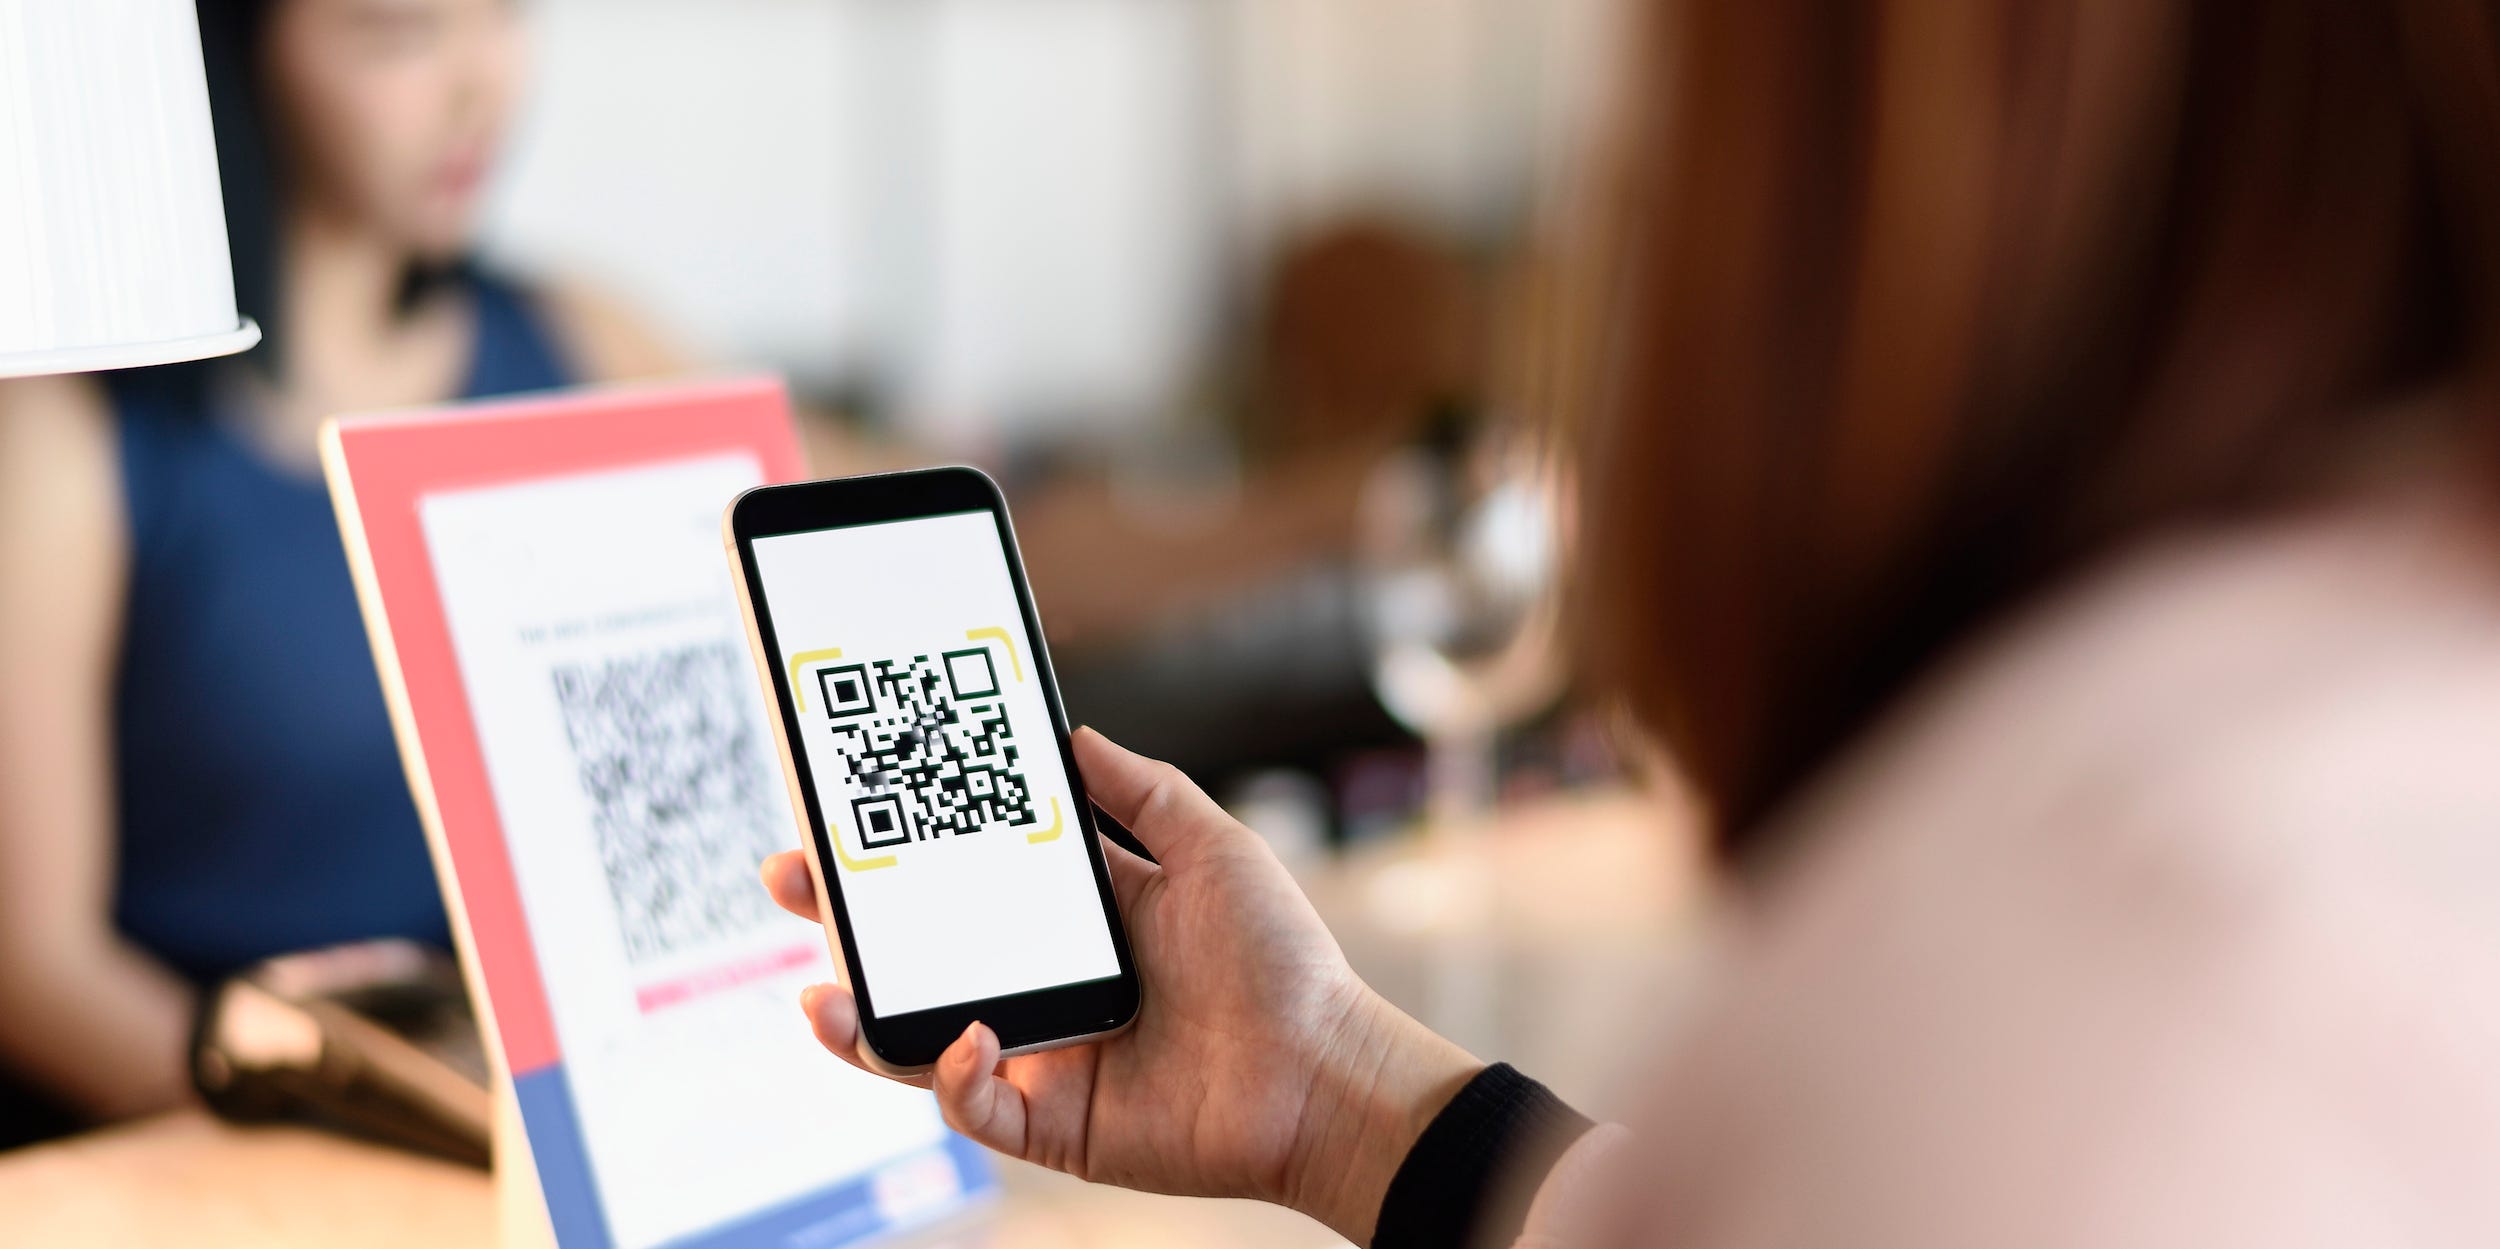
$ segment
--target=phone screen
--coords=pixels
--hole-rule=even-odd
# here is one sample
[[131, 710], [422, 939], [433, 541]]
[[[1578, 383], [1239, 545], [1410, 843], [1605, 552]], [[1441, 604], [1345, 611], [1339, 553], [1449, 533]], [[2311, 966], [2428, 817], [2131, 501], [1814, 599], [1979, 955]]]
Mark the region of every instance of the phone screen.
[[756, 576], [794, 704], [793, 748], [802, 782], [812, 787], [834, 855], [823, 867], [844, 901], [869, 1006], [883, 1017], [1118, 976], [1120, 968], [1019, 596], [994, 514], [979, 510], [759, 537], [751, 543]]

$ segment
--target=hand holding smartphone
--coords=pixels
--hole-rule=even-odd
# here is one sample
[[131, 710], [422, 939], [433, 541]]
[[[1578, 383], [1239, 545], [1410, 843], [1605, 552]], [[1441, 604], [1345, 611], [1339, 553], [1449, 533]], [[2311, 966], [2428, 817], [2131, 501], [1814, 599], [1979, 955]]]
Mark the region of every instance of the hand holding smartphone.
[[775, 726], [794, 811], [800, 815], [822, 918], [858, 1010], [863, 1058], [892, 1076], [921, 1073], [975, 1019], [992, 1029], [1006, 1055], [1100, 1039], [1127, 1027], [1139, 1009], [1140, 986], [1002, 495], [988, 477], [971, 468], [947, 468], [757, 488], [734, 500], [723, 521], [750, 643], [776, 708]]

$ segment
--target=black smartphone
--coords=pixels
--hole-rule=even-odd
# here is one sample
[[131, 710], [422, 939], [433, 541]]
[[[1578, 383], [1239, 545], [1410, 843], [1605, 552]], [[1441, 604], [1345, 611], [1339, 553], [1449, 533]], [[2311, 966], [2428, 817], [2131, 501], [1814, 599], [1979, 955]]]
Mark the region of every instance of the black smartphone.
[[723, 523], [753, 654], [773, 700], [784, 771], [812, 864], [822, 919], [859, 1010], [865, 1061], [895, 1076], [924, 1072], [973, 1020], [987, 1023], [1009, 1055], [1107, 1037], [1134, 1020], [1141, 994], [1094, 817], [1072, 754], [1069, 729], [1001, 491], [975, 468], [952, 467], [755, 488], [732, 502]]

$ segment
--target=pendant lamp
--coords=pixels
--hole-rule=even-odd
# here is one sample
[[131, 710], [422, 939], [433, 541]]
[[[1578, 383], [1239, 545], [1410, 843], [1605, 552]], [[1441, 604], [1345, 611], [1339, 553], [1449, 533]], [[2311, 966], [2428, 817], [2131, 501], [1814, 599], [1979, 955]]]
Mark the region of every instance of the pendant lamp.
[[237, 313], [194, 0], [0, 0], [0, 377], [124, 368], [217, 356], [247, 349], [259, 340], [259, 327]]

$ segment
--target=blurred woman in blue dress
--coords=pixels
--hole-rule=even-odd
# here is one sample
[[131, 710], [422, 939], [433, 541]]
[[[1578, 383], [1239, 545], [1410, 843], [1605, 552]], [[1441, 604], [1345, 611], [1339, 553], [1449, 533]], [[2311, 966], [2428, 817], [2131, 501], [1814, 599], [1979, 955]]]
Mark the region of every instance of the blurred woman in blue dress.
[[472, 259], [473, 223], [522, 79], [523, 39], [511, 0], [201, 0], [202, 29], [241, 309], [268, 332], [263, 346], [238, 359], [93, 377], [40, 378], [0, 387], [0, 759], [0, 1145], [185, 1101], [187, 1039], [199, 987], [268, 955], [380, 935], [446, 944], [446, 919], [399, 763], [313, 445], [318, 422], [335, 414], [666, 373], [678, 363], [632, 316], [573, 287], [515, 281]]

